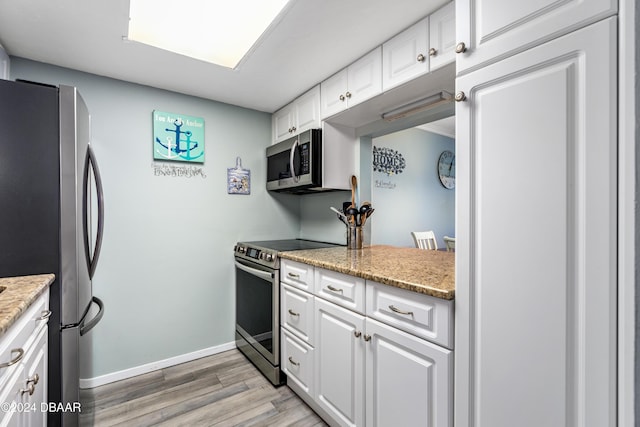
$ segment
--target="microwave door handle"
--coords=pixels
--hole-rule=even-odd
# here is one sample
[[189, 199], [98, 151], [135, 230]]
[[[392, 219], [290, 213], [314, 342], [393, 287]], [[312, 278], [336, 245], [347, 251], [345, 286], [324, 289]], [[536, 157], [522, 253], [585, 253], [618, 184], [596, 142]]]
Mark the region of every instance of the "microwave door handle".
[[299, 139], [296, 139], [293, 144], [290, 151], [290, 168], [292, 177], [295, 183], [299, 181], [299, 177], [297, 177], [295, 173], [294, 162], [295, 151], [299, 143]]

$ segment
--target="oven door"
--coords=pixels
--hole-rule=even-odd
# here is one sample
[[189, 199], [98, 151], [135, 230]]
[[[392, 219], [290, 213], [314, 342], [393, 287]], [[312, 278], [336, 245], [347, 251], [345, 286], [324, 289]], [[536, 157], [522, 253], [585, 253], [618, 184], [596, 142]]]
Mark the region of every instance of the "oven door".
[[235, 258], [236, 280], [236, 332], [274, 366], [278, 366], [280, 361], [279, 342], [279, 271], [253, 263], [249, 261]]

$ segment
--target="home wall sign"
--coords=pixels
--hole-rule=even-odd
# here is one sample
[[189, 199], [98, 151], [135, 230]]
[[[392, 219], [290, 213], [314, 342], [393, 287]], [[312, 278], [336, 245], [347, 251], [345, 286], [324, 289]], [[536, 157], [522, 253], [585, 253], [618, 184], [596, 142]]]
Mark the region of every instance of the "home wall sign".
[[153, 110], [153, 159], [160, 160], [195, 163], [204, 163], [204, 119], [185, 115], [165, 112]]
[[380, 147], [380, 148], [373, 146], [373, 171], [385, 173], [389, 175], [402, 173], [403, 170], [406, 166], [406, 162], [403, 156], [398, 150], [392, 150], [394, 149]]
[[190, 165], [177, 165], [157, 162], [153, 162], [152, 165], [154, 176], [166, 176], [176, 178], [194, 178], [196, 177], [207, 178], [203, 168]]

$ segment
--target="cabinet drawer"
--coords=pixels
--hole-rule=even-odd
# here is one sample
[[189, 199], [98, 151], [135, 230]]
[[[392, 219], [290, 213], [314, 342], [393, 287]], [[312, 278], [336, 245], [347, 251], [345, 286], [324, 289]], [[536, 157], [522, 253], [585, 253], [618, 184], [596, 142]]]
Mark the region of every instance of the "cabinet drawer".
[[313, 327], [314, 310], [313, 295], [297, 289], [287, 284], [281, 284], [281, 313], [280, 317], [282, 326], [287, 328], [300, 339], [308, 344], [312, 345]]
[[414, 335], [444, 346], [453, 349], [453, 301], [445, 300], [374, 282], [367, 282], [367, 316]]
[[328, 270], [317, 268], [315, 271], [315, 295], [335, 303], [351, 310], [364, 314], [365, 312], [365, 283], [364, 279]]
[[281, 367], [287, 376], [289, 381], [293, 381], [305, 392], [310, 396], [314, 394], [313, 385], [314, 349], [310, 346], [300, 340], [286, 329], [281, 328], [282, 344], [282, 358]]
[[39, 330], [46, 326], [48, 319], [48, 291], [45, 291], [17, 320], [0, 339], [0, 364], [13, 362], [11, 366], [0, 368], [0, 385], [4, 383], [8, 377], [15, 369], [14, 369], [24, 357], [36, 338]]
[[294, 261], [282, 259], [281, 261], [280, 280], [283, 282], [302, 290], [312, 293], [314, 289], [313, 284], [313, 275], [314, 267], [310, 265]]

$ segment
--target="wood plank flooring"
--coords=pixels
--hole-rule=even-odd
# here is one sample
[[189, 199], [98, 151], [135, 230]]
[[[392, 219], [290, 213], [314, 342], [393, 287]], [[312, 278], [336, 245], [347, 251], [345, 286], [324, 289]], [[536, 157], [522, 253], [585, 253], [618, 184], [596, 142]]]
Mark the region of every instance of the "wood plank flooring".
[[274, 388], [241, 353], [236, 349], [95, 388], [81, 391], [82, 412], [80, 422], [81, 426], [217, 426], [327, 426], [301, 399], [286, 386]]

